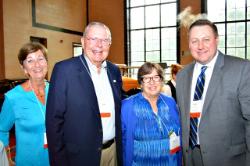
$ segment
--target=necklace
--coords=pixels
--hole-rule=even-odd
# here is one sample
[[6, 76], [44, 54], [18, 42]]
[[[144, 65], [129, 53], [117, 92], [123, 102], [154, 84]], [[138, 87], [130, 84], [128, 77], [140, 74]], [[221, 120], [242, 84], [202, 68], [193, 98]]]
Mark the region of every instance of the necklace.
[[30, 89], [31, 88], [36, 100], [36, 102], [39, 107], [41, 113], [42, 113], [44, 119], [45, 121], [45, 109], [43, 109], [41, 103], [40, 104], [39, 99], [45, 106], [46, 108], [46, 104], [45, 101], [41, 101], [37, 96], [35, 93], [33, 88], [29, 80]]
[[44, 103], [45, 91], [41, 93], [39, 90], [35, 91], [29, 79], [29, 85], [31, 89], [34, 93], [37, 98], [43, 103]]
[[44, 94], [43, 94], [38, 91], [39, 92], [35, 92], [36, 96], [40, 97], [40, 98], [44, 97]]

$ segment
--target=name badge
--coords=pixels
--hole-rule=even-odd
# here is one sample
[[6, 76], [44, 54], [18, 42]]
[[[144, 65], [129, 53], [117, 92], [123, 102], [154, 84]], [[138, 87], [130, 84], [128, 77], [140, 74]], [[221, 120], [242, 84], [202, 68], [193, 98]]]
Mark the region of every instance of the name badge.
[[180, 136], [178, 136], [174, 133], [176, 132], [172, 132], [169, 137], [170, 147], [170, 154], [174, 154], [180, 150], [181, 149], [180, 146]]
[[111, 117], [111, 113], [109, 112], [103, 112], [101, 113], [100, 114], [101, 118], [107, 118]]
[[44, 133], [44, 147], [45, 149], [48, 148], [47, 139], [46, 133]]
[[202, 104], [201, 100], [196, 100], [198, 101], [192, 101], [192, 103], [190, 113], [190, 117], [195, 118], [199, 118], [201, 116], [202, 108]]

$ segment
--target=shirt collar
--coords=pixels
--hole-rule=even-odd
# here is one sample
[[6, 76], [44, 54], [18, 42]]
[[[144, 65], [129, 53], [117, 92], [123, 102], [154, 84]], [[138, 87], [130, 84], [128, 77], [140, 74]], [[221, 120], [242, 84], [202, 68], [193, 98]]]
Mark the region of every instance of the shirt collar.
[[[89, 67], [91, 71], [96, 71], [97, 73], [97, 67], [93, 64], [92, 63], [86, 55], [84, 56]], [[107, 67], [107, 63], [106, 60], [102, 63], [101, 68], [101, 70], [106, 68]]]
[[219, 51], [218, 53], [218, 49], [216, 53], [216, 54], [210, 62], [206, 64], [205, 65], [198, 62], [196, 62], [195, 66], [197, 66], [195, 67], [199, 69], [203, 66], [207, 66], [207, 68], [213, 68], [217, 59]]

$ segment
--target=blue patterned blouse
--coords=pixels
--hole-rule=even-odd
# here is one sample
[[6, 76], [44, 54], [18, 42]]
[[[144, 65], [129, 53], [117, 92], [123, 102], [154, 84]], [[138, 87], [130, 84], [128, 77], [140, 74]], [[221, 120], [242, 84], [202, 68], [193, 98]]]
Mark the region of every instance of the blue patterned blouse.
[[123, 147], [123, 154], [124, 166], [180, 166], [182, 161], [181, 156], [181, 150], [174, 154], [170, 154], [170, 148], [169, 135], [173, 132], [179, 136], [181, 132], [180, 129], [180, 124], [178, 112], [175, 101], [171, 98], [165, 95], [161, 94], [160, 95], [157, 102], [158, 112], [157, 114], [154, 113], [151, 107], [149, 102], [142, 96], [142, 92], [124, 100], [123, 99], [121, 116], [122, 120]]
[[[15, 123], [16, 145], [16, 156], [15, 158], [16, 166], [49, 166], [48, 149], [44, 148], [44, 143], [45, 123], [45, 106], [35, 96], [34, 91], [24, 91], [21, 85], [16, 86], [16, 87], [5, 94], [5, 98], [0, 115], [0, 139], [6, 147], [9, 143], [9, 131]], [[47, 82], [45, 91], [47, 100], [48, 89], [49, 85]]]

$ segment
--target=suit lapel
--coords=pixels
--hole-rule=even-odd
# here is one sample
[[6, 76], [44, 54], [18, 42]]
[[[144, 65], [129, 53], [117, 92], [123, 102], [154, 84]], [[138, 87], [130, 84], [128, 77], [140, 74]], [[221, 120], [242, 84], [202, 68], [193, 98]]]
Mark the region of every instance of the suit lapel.
[[206, 96], [203, 107], [202, 111], [202, 115], [201, 120], [202, 122], [203, 117], [205, 117], [208, 112], [208, 108], [213, 98], [216, 93], [217, 89], [219, 83], [223, 73], [222, 73], [221, 69], [224, 64], [224, 57], [222, 53], [220, 51], [216, 61], [211, 78], [207, 91]]
[[79, 67], [79, 76], [81, 83], [84, 83], [89, 82], [89, 83], [92, 88], [89, 90], [94, 90], [94, 86], [92, 81], [90, 71], [86, 61], [84, 57], [83, 56], [83, 55], [79, 57], [80, 64]]
[[184, 149], [187, 149], [189, 142], [189, 135], [190, 127], [189, 129], [190, 123], [190, 104], [191, 86], [193, 74], [194, 66], [195, 63], [194, 62], [191, 64], [186, 66], [177, 76], [177, 95], [178, 97], [177, 101], [178, 105], [180, 108], [181, 121], [182, 127], [182, 134], [183, 140], [182, 138]]
[[93, 109], [96, 113], [98, 116], [99, 118], [100, 116], [100, 115], [97, 98], [95, 91], [94, 85], [93, 83], [89, 69], [89, 68], [85, 59], [83, 55], [80, 57], [79, 58], [79, 63], [80, 61], [79, 70], [79, 74], [80, 84], [83, 84], [81, 85], [88, 83], [88, 88], [83, 90], [84, 91], [92, 92], [88, 94], [90, 94], [90, 96], [85, 96], [91, 99], [93, 103], [97, 103], [91, 105]]
[[191, 89], [192, 81], [194, 66], [195, 63], [192, 63], [190, 67], [185, 76], [186, 78], [183, 80], [187, 80], [186, 85], [183, 90], [184, 91], [183, 96], [184, 94], [183, 98], [184, 96], [184, 101], [187, 101], [184, 104], [185, 112], [185, 116], [187, 123], [188, 121], [188, 127], [190, 123], [190, 106], [191, 100], [190, 102], [191, 98]]

